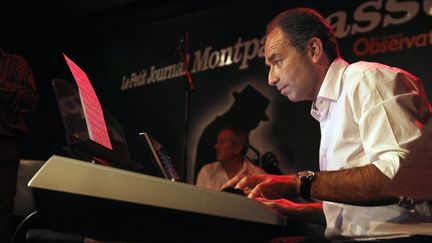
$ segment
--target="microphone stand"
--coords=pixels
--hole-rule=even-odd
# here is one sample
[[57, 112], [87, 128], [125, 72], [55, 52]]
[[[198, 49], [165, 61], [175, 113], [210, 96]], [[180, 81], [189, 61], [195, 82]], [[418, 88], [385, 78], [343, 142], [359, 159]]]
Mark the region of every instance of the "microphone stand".
[[185, 105], [184, 126], [183, 149], [184, 153], [183, 164], [183, 177], [186, 181], [187, 171], [187, 150], [188, 134], [189, 112], [189, 107], [191, 92], [192, 94], [195, 90], [190, 72], [188, 66], [188, 57], [187, 59], [188, 51], [188, 37], [189, 33], [185, 32], [184, 36], [180, 40], [178, 48], [184, 68], [186, 75], [185, 85], [186, 94]]

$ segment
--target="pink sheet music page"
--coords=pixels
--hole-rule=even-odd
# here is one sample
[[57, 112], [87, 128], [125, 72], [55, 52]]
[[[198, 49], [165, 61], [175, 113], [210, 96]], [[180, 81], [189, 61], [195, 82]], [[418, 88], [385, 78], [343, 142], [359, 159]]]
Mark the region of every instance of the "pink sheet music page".
[[79, 67], [70, 59], [64, 54], [63, 55], [69, 67], [78, 86], [79, 92], [80, 97], [84, 112], [85, 118], [87, 125], [90, 139], [112, 150], [112, 146], [109, 137], [106, 124], [104, 118], [102, 108], [95, 92], [85, 72]]

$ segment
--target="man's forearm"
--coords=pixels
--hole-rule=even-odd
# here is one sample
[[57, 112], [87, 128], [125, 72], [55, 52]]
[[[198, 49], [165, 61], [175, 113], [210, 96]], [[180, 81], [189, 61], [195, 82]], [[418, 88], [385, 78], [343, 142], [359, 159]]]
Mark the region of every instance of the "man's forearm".
[[317, 199], [327, 201], [366, 206], [376, 206], [390, 204], [397, 202], [397, 198], [382, 196], [380, 192], [391, 180], [386, 176], [375, 166], [373, 164], [364, 166], [336, 171], [324, 171], [316, 173], [311, 189], [311, 196]]

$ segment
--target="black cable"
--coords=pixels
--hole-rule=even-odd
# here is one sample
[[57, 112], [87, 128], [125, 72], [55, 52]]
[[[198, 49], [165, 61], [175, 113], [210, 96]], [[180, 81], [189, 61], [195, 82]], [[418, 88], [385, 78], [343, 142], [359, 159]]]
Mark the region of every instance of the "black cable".
[[[12, 237], [11, 242], [12, 243], [17, 243], [21, 242], [16, 240], [20, 238], [16, 238], [19, 237], [24, 231], [24, 235], [26, 232], [26, 227], [24, 227], [28, 222], [32, 222], [30, 220], [34, 218], [38, 213], [39, 212], [35, 211], [31, 213], [19, 224], [19, 225], [15, 231]], [[22, 230], [23, 232], [21, 232]], [[24, 238], [25, 240], [25, 237]]]

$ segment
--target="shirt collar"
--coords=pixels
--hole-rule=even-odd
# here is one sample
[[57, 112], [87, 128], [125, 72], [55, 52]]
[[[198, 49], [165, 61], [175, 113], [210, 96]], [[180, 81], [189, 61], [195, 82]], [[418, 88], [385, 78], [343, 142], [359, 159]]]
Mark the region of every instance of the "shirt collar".
[[331, 64], [322, 83], [318, 93], [317, 98], [313, 101], [311, 110], [311, 114], [316, 120], [320, 121], [321, 116], [321, 112], [324, 110], [327, 105], [324, 104], [328, 102], [323, 103], [324, 100], [331, 100], [336, 101], [340, 94], [340, 88], [344, 71], [349, 64], [341, 58], [337, 57]]
[[328, 70], [319, 91], [317, 98], [324, 98], [332, 100], [337, 100], [339, 96], [340, 92], [340, 88], [342, 80], [342, 77], [345, 70], [348, 65], [348, 63], [341, 58], [338, 57], [333, 61]]

